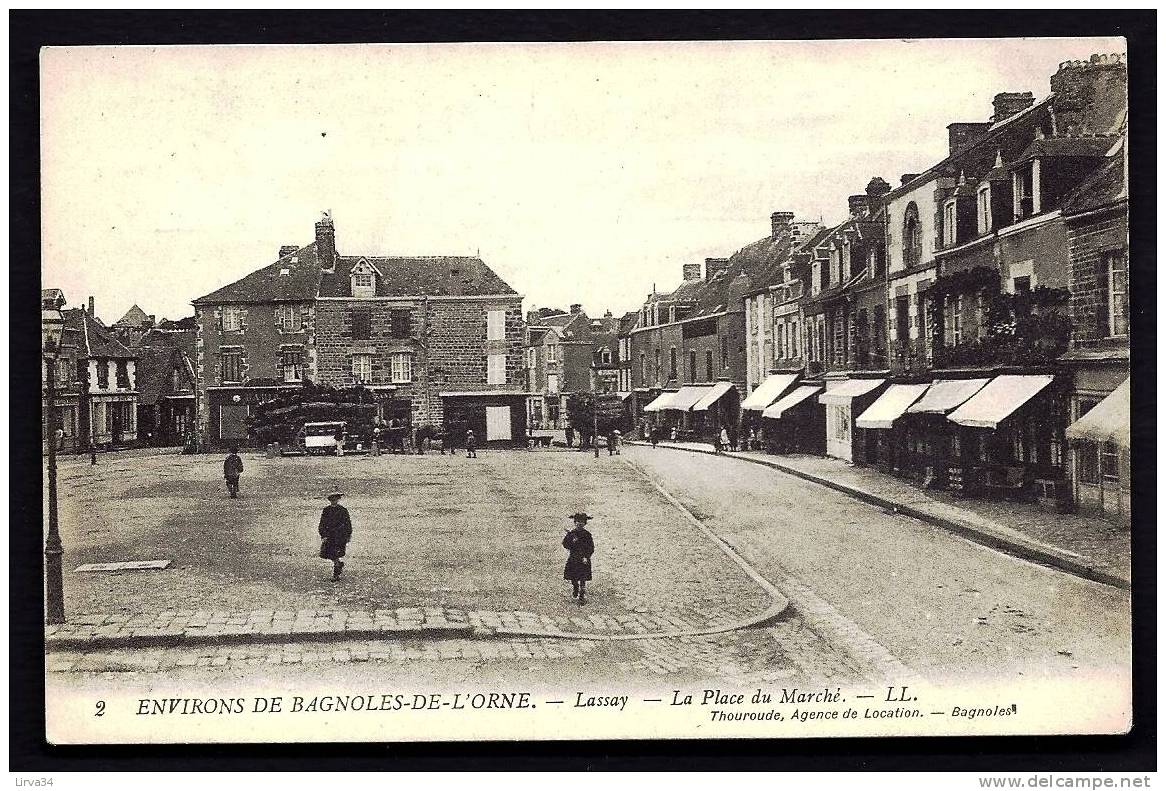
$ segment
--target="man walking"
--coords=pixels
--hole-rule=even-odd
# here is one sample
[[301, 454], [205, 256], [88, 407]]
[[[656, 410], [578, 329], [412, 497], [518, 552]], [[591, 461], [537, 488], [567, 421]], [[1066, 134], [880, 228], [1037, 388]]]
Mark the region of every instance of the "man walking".
[[237, 447], [232, 446], [227, 457], [224, 461], [224, 476], [229, 494], [232, 499], [237, 499], [239, 488], [239, 483], [240, 477], [243, 471], [243, 465], [241, 459], [238, 455], [238, 451]]
[[467, 429], [466, 436], [467, 458], [476, 458], [476, 439], [472, 429]]
[[352, 535], [352, 524], [348, 509], [338, 504], [343, 494], [337, 490], [328, 494], [329, 505], [323, 509], [318, 530], [319, 535], [323, 539], [319, 557], [333, 561], [333, 580], [339, 579], [344, 566], [342, 559], [346, 552], [346, 546]]

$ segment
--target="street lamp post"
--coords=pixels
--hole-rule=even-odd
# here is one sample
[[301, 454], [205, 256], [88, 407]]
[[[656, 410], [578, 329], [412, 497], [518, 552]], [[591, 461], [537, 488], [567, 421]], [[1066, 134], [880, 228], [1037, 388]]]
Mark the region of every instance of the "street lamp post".
[[44, 360], [46, 364], [48, 463], [48, 529], [44, 546], [46, 583], [46, 623], [51, 624], [65, 623], [62, 565], [63, 546], [60, 539], [58, 522], [56, 438], [57, 427], [55, 397], [56, 362], [59, 353], [61, 326], [54, 322], [45, 327], [49, 333], [44, 339]]

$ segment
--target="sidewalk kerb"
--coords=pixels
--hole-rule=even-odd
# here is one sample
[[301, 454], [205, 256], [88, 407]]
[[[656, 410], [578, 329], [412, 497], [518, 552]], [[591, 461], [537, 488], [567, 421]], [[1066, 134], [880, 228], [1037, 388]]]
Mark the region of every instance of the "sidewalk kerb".
[[[722, 456], [767, 467], [826, 487], [871, 505], [913, 518], [957, 535], [973, 542], [1032, 563], [1056, 569], [1090, 581], [1127, 591], [1131, 590], [1131, 581], [1080, 562], [1050, 546], [1039, 546], [1000, 535], [974, 525], [945, 518], [916, 507], [880, 496], [855, 487], [815, 475], [768, 458], [762, 458], [735, 452], [716, 454], [714, 450], [687, 447], [661, 443], [659, 447], [687, 452]], [[638, 440], [626, 444], [647, 445]]]

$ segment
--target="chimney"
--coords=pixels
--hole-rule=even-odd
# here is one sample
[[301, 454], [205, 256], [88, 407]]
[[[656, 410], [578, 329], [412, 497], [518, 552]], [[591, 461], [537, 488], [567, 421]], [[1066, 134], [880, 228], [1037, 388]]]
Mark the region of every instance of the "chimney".
[[1127, 77], [1125, 58], [1122, 54], [1095, 54], [1087, 61], [1068, 61], [1061, 63], [1057, 72], [1050, 79], [1050, 86], [1054, 94], [1051, 110], [1054, 136], [1078, 136], [1084, 134], [1108, 134], [1126, 109]]
[[1010, 117], [1034, 105], [1034, 96], [1032, 92], [1017, 93], [1013, 92], [1004, 92], [996, 94], [993, 100], [993, 114], [990, 120], [995, 123]]
[[300, 247], [296, 245], [284, 245], [279, 248], [278, 258], [281, 259], [296, 252]]
[[581, 311], [581, 304], [577, 303], [570, 305], [570, 313], [573, 315], [579, 314]]
[[147, 316], [147, 320], [144, 326], [152, 328], [156, 325], [156, 314], [151, 314]]
[[91, 317], [95, 317], [95, 304], [93, 296], [88, 296], [88, 313]]
[[324, 213], [322, 219], [315, 224], [315, 237], [317, 248], [317, 255], [320, 268], [326, 271], [333, 271], [335, 267], [336, 256], [335, 241], [335, 234], [333, 222], [328, 213]]
[[604, 316], [604, 318], [610, 319], [614, 316], [610, 310], [606, 310]]
[[919, 176], [921, 174], [915, 173], [906, 173], [901, 175], [900, 179], [901, 185], [905, 185]]
[[683, 264], [683, 281], [695, 281], [701, 279], [701, 264], [698, 262], [694, 263], [687, 263]]
[[794, 218], [794, 213], [790, 212], [775, 212], [771, 214], [771, 236], [776, 237], [788, 229]]
[[879, 204], [883, 195], [891, 191], [891, 187], [889, 183], [880, 177], [876, 176], [871, 179], [868, 183], [865, 190], [868, 200], [868, 207], [872, 209]]
[[[991, 126], [991, 122], [960, 122], [949, 124], [947, 128], [949, 137], [949, 154], [953, 154], [982, 138]], [[1028, 98], [1031, 104], [1031, 93]]]
[[849, 211], [851, 218], [864, 216], [868, 211], [869, 206], [868, 197], [865, 193], [861, 194], [852, 195], [848, 197], [848, 205]]
[[716, 274], [728, 268], [729, 262], [729, 258], [705, 258], [705, 278], [706, 282], [711, 280]]

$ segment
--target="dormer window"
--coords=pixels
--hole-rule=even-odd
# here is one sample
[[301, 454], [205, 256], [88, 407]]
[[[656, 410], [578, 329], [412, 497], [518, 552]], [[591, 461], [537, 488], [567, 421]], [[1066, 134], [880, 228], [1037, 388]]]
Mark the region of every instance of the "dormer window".
[[367, 260], [361, 259], [353, 268], [351, 274], [351, 288], [353, 297], [371, 297], [376, 295], [376, 277], [379, 273]]
[[983, 235], [991, 232], [992, 228], [991, 197], [991, 186], [987, 184], [978, 190], [977, 195], [977, 231], [978, 235]]
[[953, 198], [944, 204], [943, 226], [944, 247], [950, 247], [955, 245], [958, 239], [957, 226], [957, 218], [956, 201]]
[[1013, 172], [1013, 195], [1014, 219], [1019, 220], [1032, 215], [1040, 211], [1036, 187], [1039, 171], [1039, 160], [1034, 160], [1030, 167], [1023, 167]]

